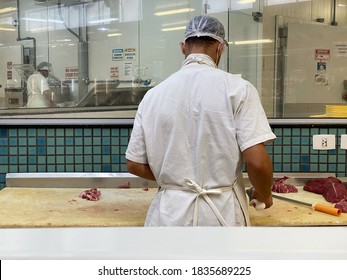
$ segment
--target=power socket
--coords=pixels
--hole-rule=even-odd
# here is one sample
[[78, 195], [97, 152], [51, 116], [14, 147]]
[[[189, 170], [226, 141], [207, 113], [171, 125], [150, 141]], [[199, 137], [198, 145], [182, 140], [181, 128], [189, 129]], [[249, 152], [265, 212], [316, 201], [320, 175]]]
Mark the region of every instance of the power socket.
[[335, 149], [336, 143], [336, 139], [335, 135], [331, 134], [322, 134], [318, 135], [313, 135], [313, 149], [316, 150], [328, 150]]
[[341, 135], [341, 139], [340, 148], [343, 149], [347, 149], [347, 136], [346, 134], [342, 134], [344, 135]]

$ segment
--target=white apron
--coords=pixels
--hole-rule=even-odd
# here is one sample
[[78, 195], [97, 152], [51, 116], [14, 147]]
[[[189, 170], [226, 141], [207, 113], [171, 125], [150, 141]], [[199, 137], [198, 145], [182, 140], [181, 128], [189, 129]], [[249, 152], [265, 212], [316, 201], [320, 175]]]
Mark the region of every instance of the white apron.
[[[170, 185], [160, 186], [158, 193], [151, 205], [146, 219], [145, 226], [233, 226], [246, 226], [250, 225], [247, 200], [243, 183], [242, 173], [232, 186], [209, 189], [204, 189], [195, 182], [189, 179], [184, 179], [186, 186], [176, 186]], [[204, 213], [200, 214], [202, 200], [206, 202], [213, 214], [217, 219], [219, 223], [208, 224], [211, 219], [211, 213]], [[176, 212], [165, 214], [165, 211], [171, 211], [164, 208], [168, 205], [173, 204], [172, 200], [173, 196], [177, 196], [182, 208], [176, 209]], [[222, 204], [218, 203], [218, 196], [226, 195], [230, 194], [231, 199], [226, 199]], [[226, 220], [219, 207], [223, 208], [223, 213], [229, 217], [236, 214], [235, 223], [229, 221], [234, 219]], [[168, 203], [165, 203], [165, 196], [169, 196]], [[189, 205], [189, 208], [183, 205]], [[213, 195], [214, 199], [210, 199]], [[171, 194], [166, 191], [172, 192]]]

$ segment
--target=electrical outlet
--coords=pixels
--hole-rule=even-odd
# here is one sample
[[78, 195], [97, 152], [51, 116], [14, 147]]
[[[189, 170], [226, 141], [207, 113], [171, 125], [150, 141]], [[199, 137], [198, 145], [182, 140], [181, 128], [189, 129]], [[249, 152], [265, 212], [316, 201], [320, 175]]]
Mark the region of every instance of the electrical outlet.
[[341, 139], [340, 146], [341, 149], [347, 149], [347, 135], [345, 134], [343, 135], [341, 135]]
[[313, 149], [318, 150], [328, 150], [335, 149], [336, 142], [335, 135], [331, 134], [321, 134], [319, 135], [313, 135]]

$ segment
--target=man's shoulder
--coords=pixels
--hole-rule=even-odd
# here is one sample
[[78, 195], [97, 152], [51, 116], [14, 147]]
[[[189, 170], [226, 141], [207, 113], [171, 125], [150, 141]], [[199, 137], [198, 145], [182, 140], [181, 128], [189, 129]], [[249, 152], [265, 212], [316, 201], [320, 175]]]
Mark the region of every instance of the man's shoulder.
[[33, 74], [29, 76], [28, 80], [31, 79], [40, 79], [44, 78], [40, 73], [34, 72]]

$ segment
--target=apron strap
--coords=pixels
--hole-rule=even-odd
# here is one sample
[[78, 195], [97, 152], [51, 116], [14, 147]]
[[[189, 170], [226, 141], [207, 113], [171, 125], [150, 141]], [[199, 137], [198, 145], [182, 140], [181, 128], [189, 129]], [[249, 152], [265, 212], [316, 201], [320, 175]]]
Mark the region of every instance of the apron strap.
[[190, 187], [190, 189], [197, 193], [194, 210], [193, 225], [193, 226], [197, 226], [198, 218], [198, 205], [199, 197], [202, 196], [216, 216], [222, 226], [227, 226], [227, 224], [225, 220], [218, 209], [213, 202], [209, 197], [208, 194], [220, 194], [224, 191], [229, 191], [233, 189], [233, 186], [229, 187], [225, 187], [216, 189], [211, 189], [207, 190], [202, 188], [197, 183], [192, 180], [188, 179], [184, 179], [185, 183]]

